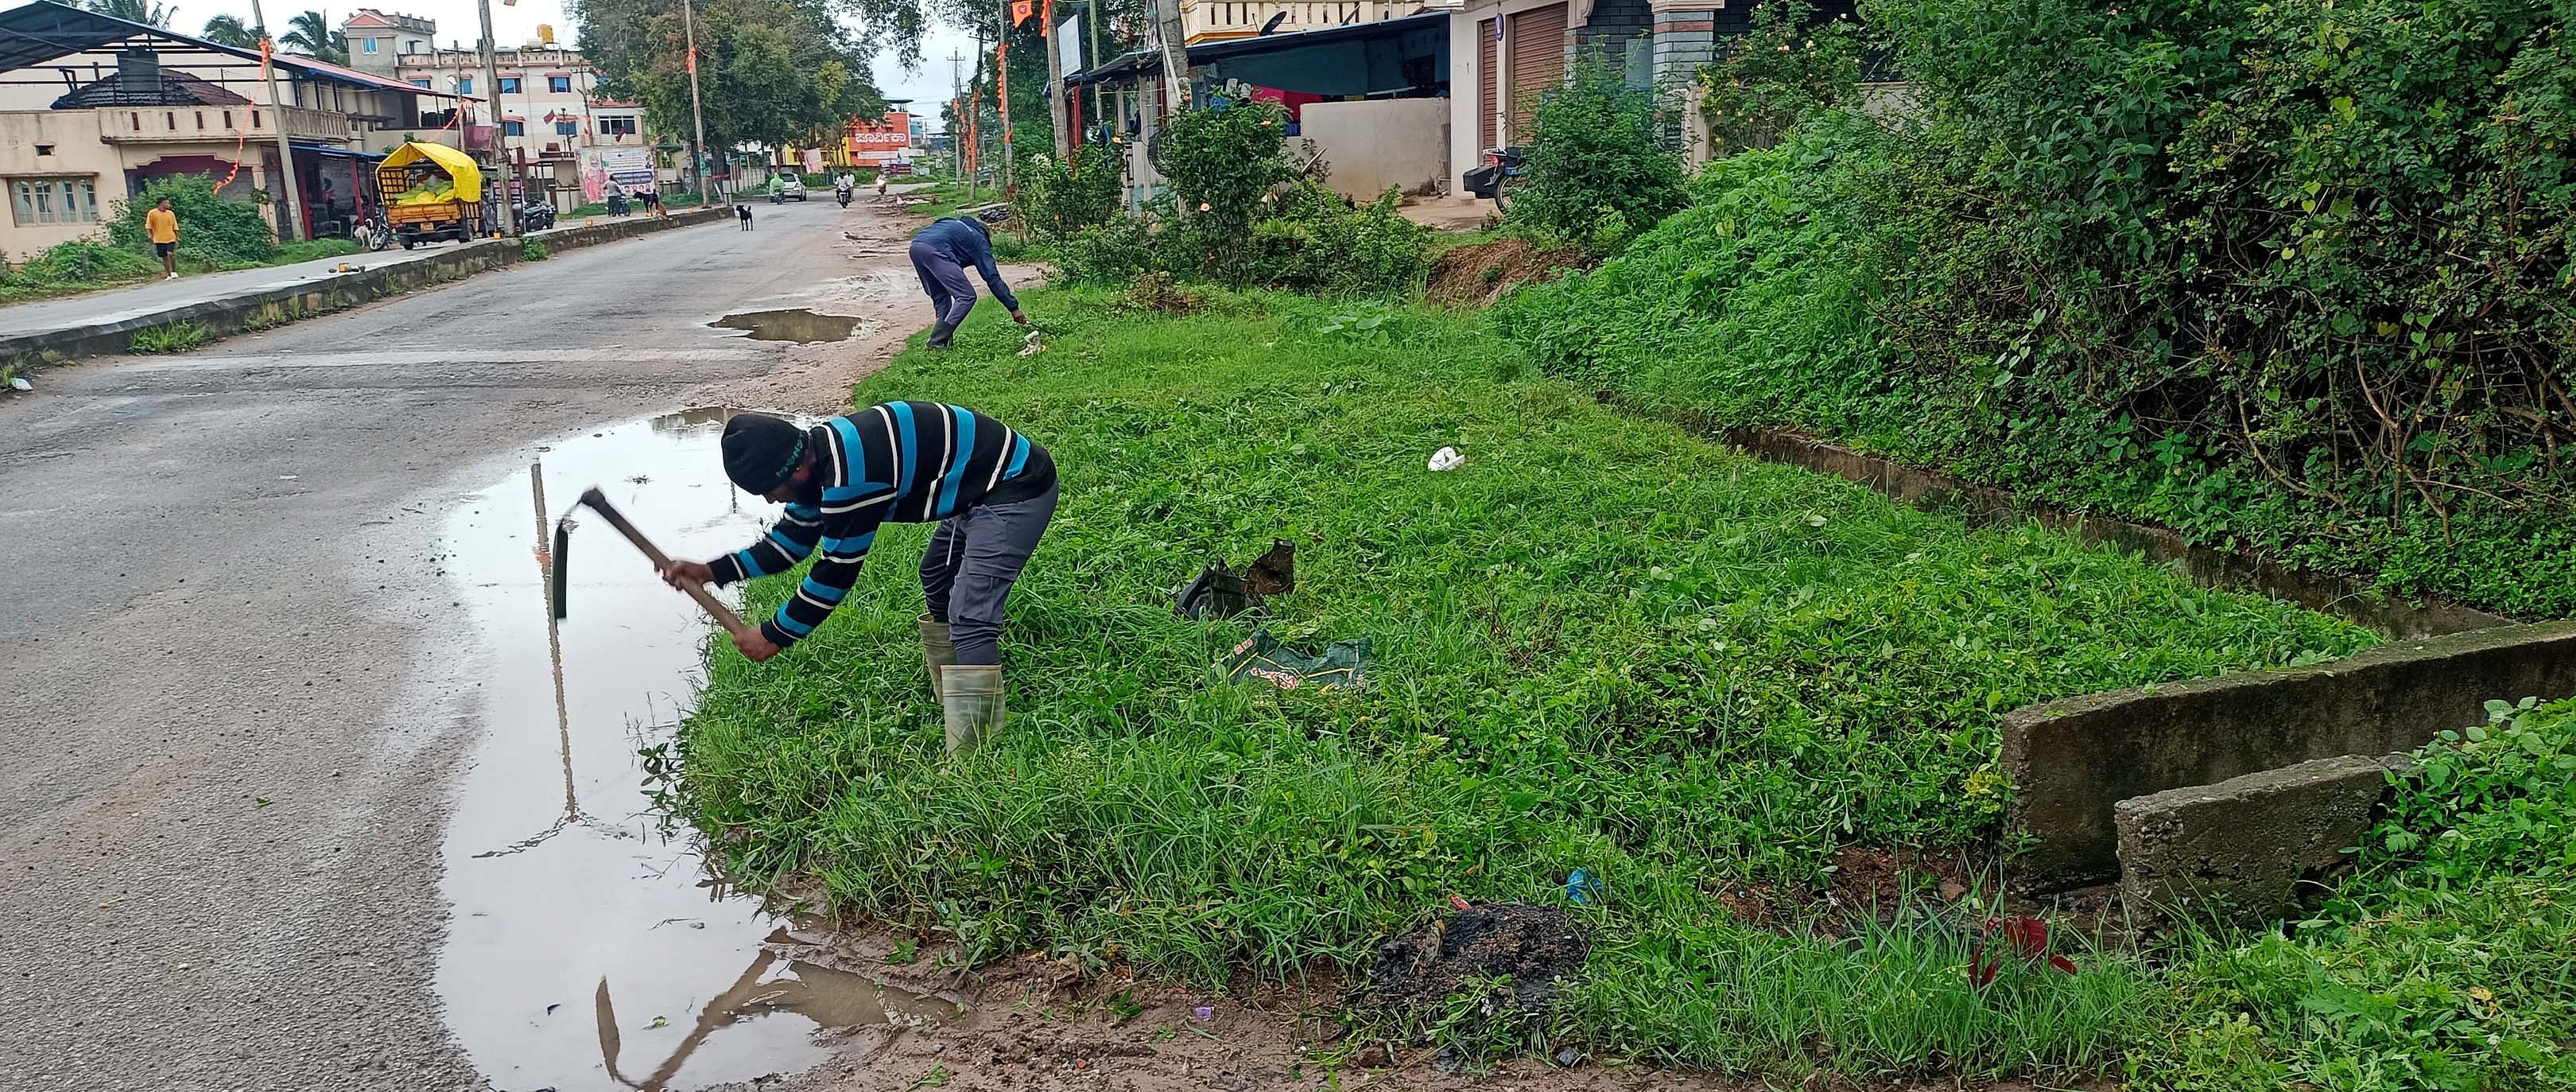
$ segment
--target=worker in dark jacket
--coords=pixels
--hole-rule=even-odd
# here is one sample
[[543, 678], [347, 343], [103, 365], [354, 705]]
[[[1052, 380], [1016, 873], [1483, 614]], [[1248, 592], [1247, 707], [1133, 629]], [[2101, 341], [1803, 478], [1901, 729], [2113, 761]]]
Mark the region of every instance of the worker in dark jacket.
[[908, 251], [923, 286], [938, 312], [926, 345], [937, 350], [950, 347], [954, 332], [974, 306], [976, 295], [964, 272], [970, 265], [978, 271], [996, 299], [1008, 309], [1014, 321], [1025, 326], [1029, 321], [997, 268], [987, 228], [980, 220], [966, 216], [940, 219], [917, 232]]

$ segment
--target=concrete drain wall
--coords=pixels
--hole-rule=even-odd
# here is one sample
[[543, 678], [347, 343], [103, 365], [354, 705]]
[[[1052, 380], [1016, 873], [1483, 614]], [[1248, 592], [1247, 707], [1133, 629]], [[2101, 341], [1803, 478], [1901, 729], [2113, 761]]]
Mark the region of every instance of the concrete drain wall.
[[1908, 504], [1961, 511], [1974, 523], [2034, 522], [2174, 566], [2204, 585], [2268, 595], [2342, 617], [2398, 640], [2335, 663], [2080, 696], [2014, 710], [2002, 723], [2002, 763], [2017, 791], [2007, 824], [2036, 847], [2015, 862], [2018, 888], [2043, 894], [2120, 879], [2126, 905], [2146, 917], [2173, 908], [2220, 909], [2249, 920], [2286, 916], [2333, 874], [2377, 817], [2398, 758], [2446, 730], [2484, 722], [2486, 700], [2576, 696], [2576, 622], [2525, 624], [2455, 603], [2389, 599], [2350, 579], [2306, 573], [2275, 562], [2196, 545], [2170, 529], [2085, 515], [1986, 486], [1789, 433], [1680, 418], [1676, 422], [1725, 440], [1758, 457], [1852, 480]]

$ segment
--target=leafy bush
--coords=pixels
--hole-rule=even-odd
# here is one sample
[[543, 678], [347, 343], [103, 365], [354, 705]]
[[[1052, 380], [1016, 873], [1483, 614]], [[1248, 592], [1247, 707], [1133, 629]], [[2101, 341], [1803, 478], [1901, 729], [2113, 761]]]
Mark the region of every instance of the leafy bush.
[[1173, 116], [1159, 137], [1159, 168], [1168, 182], [1173, 211], [1166, 246], [1175, 248], [1174, 259], [1201, 276], [1240, 285], [1252, 281], [1252, 225], [1266, 214], [1264, 198], [1273, 188], [1297, 177], [1285, 155], [1286, 109], [1273, 102], [1237, 102], [1225, 106], [1187, 111]]
[[549, 257], [549, 251], [544, 241], [533, 238], [523, 238], [521, 256], [523, 260], [532, 261], [544, 260]]
[[1375, 202], [1357, 207], [1336, 193], [1312, 181], [1301, 183], [1274, 204], [1279, 214], [1254, 226], [1256, 279], [1266, 286], [1320, 294], [1375, 294], [1405, 292], [1418, 288], [1429, 266], [1428, 247], [1432, 231], [1405, 218], [1397, 210], [1402, 196], [1392, 188]]
[[161, 272], [158, 263], [132, 250], [88, 240], [73, 240], [55, 245], [0, 277], [0, 283], [12, 287], [30, 287], [114, 282], [133, 279]]
[[1066, 283], [1124, 283], [1150, 270], [1164, 270], [1163, 253], [1150, 224], [1143, 219], [1118, 217], [1099, 225], [1082, 228], [1061, 239], [1053, 249], [1053, 261]]
[[180, 352], [202, 345], [210, 339], [209, 331], [202, 325], [192, 322], [174, 322], [142, 328], [135, 331], [130, 338], [129, 348], [132, 353], [151, 354]]
[[1861, 38], [1856, 24], [1841, 16], [1819, 22], [1809, 0], [1776, 0], [1753, 7], [1751, 32], [1730, 44], [1717, 62], [1702, 69], [1697, 79], [1704, 92], [1702, 111], [1711, 128], [1715, 153], [1722, 155], [1771, 146], [1795, 124], [1825, 111], [1857, 106], [1862, 68]]
[[151, 249], [144, 217], [162, 197], [170, 199], [179, 224], [178, 254], [220, 267], [265, 264], [275, 257], [278, 245], [268, 222], [255, 203], [220, 196], [215, 191], [213, 178], [185, 173], [150, 180], [139, 195], [117, 203], [108, 226], [110, 239], [118, 246], [147, 254]]
[[1583, 244], [1594, 240], [1602, 220], [1615, 214], [1620, 219], [1620, 236], [1649, 228], [1686, 204], [1685, 173], [1680, 158], [1663, 140], [1664, 116], [1649, 92], [1627, 88], [1618, 69], [1590, 62], [1580, 65], [1572, 82], [1547, 94], [1536, 111], [1536, 133], [1528, 152], [1524, 183], [1512, 199], [1505, 226], [1537, 235], [1546, 242]]
[[2491, 701], [2489, 724], [2451, 732], [2416, 753], [2417, 769], [2399, 778], [2394, 806], [2355, 854], [2362, 873], [2293, 935], [2200, 936], [2174, 968], [2172, 995], [2144, 1010], [2132, 1067], [2143, 1083], [2161, 1087], [2323, 1088], [2381, 1090], [2571, 1087], [2576, 1079], [2576, 977], [2564, 957], [2576, 944], [2576, 702], [2540, 707], [2528, 698], [2517, 705]]
[[[1604, 335], [1595, 346], [1539, 320], [1515, 322], [1551, 367], [1606, 377], [1639, 402], [1738, 424], [1789, 424], [2073, 505], [2168, 524], [2205, 543], [2256, 548], [2303, 567], [2373, 574], [2396, 594], [2437, 593], [2514, 613], [2576, 611], [2576, 459], [2576, 400], [2563, 370], [2576, 319], [2564, 302], [2576, 279], [2576, 64], [2564, 36], [2569, 3], [2294, 0], [2260, 5], [1929, 0], [1879, 11], [1927, 114], [1886, 131], [1831, 110], [1744, 168], [1711, 171], [1699, 199], [1724, 210], [1631, 245], [1625, 258], [1525, 305]], [[1837, 293], [1819, 307], [1803, 291], [1819, 284]]]
[[1077, 149], [1069, 159], [1059, 161], [1042, 154], [1025, 157], [1015, 177], [1017, 189], [1012, 203], [1017, 220], [1040, 239], [1060, 240], [1086, 228], [1106, 223], [1119, 215], [1125, 190], [1119, 160], [1107, 145], [1093, 143]]

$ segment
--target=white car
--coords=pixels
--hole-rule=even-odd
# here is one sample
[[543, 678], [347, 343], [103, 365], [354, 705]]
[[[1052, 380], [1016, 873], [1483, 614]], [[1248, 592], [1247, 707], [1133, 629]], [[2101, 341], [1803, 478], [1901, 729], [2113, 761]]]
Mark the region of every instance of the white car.
[[801, 177], [793, 176], [784, 176], [772, 188], [770, 196], [772, 203], [779, 203], [791, 199], [801, 202], [808, 200], [808, 193]]

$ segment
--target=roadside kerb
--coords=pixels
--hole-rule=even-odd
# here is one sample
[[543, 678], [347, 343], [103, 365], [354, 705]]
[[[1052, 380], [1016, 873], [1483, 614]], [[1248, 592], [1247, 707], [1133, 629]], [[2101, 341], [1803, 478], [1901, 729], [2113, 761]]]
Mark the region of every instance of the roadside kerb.
[[[203, 328], [211, 341], [369, 302], [524, 261], [522, 241], [517, 238], [466, 242], [413, 261], [353, 271], [101, 323], [0, 337], [0, 359], [20, 374], [77, 358], [128, 353], [136, 331], [188, 322]], [[557, 229], [531, 236], [552, 254], [680, 227], [734, 219], [731, 209], [701, 209], [659, 217], [639, 217]]]

